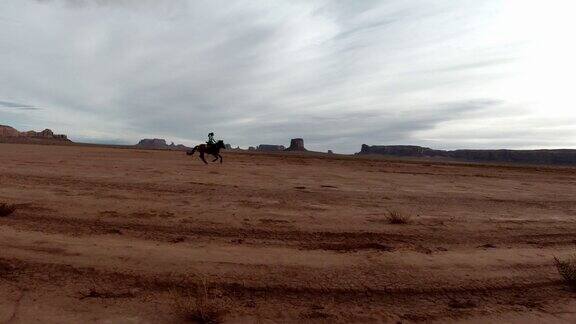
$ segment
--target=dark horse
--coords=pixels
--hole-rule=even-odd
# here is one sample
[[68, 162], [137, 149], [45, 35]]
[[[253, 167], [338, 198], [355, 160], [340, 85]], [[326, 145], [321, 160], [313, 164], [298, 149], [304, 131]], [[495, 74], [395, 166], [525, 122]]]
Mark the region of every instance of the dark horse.
[[225, 148], [225, 145], [222, 139], [213, 144], [210, 145], [206, 144], [201, 144], [196, 146], [191, 150], [186, 152], [186, 154], [192, 156], [197, 150], [200, 154], [200, 158], [206, 165], [207, 163], [205, 159], [204, 156], [205, 153], [213, 155], [216, 158], [211, 162], [215, 162], [219, 159], [220, 159], [220, 163], [222, 163], [222, 157], [220, 154], [220, 150]]

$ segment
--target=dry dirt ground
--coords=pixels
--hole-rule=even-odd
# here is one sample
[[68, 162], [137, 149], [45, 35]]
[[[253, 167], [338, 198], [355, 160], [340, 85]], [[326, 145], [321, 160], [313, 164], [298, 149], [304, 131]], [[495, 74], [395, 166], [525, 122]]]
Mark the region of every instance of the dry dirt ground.
[[[184, 320], [176, 305], [206, 290], [207, 303], [226, 311], [224, 321], [233, 323], [352, 322], [507, 322], [511, 323], [576, 322], [576, 294], [565, 288], [552, 262], [554, 256], [566, 257], [576, 252], [576, 169], [566, 168], [492, 166], [311, 156], [224, 153], [224, 164], [205, 164], [180, 152], [88, 147], [0, 144], [0, 202], [19, 204], [16, 213], [0, 219], [0, 323], [176, 323]], [[401, 225], [387, 224], [385, 216], [388, 209], [412, 215], [412, 223]]]

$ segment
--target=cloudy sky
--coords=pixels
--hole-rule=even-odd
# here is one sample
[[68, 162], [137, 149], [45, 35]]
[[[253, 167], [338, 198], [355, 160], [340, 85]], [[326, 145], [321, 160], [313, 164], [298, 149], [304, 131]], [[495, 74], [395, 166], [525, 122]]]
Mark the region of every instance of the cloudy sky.
[[210, 130], [234, 145], [288, 144], [290, 138], [303, 137], [310, 149], [348, 153], [359, 151], [361, 144], [415, 144], [438, 148], [576, 148], [576, 88], [575, 0], [299, 0], [260, 1], [246, 0], [0, 0], [0, 124], [9, 124], [21, 130], [51, 128], [78, 141], [133, 144], [141, 138], [159, 137], [189, 145], [204, 139]]

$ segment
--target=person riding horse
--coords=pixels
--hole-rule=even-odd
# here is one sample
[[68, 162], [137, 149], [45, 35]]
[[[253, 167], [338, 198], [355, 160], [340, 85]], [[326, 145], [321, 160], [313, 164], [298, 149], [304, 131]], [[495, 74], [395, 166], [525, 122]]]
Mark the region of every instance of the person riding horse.
[[216, 140], [214, 138], [214, 133], [212, 132], [211, 131], [208, 135], [208, 141], [206, 142], [208, 146], [210, 146], [216, 144]]
[[210, 132], [208, 135], [208, 140], [205, 144], [201, 144], [196, 146], [190, 150], [185, 153], [191, 156], [198, 150], [200, 154], [200, 158], [206, 165], [207, 163], [204, 157], [205, 153], [209, 154], [215, 157], [214, 162], [220, 159], [221, 164], [223, 160], [220, 154], [220, 150], [225, 149], [225, 145], [223, 140], [216, 141], [214, 138], [214, 133]]

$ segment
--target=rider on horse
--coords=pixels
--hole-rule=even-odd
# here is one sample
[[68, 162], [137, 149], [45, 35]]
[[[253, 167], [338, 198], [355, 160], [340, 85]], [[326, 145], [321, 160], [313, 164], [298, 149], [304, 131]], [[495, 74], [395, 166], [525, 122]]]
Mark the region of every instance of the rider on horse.
[[211, 155], [215, 157], [214, 162], [218, 160], [222, 163], [222, 157], [220, 154], [220, 149], [225, 149], [226, 145], [225, 145], [223, 140], [216, 141], [214, 138], [214, 133], [210, 132], [208, 135], [208, 141], [204, 144], [197, 145], [190, 150], [185, 153], [191, 157], [198, 150], [200, 154], [200, 158], [203, 162], [207, 164], [207, 162], [204, 157], [206, 153]]
[[214, 138], [214, 133], [212, 132], [211, 131], [208, 135], [208, 139], [207, 144], [208, 146], [216, 144], [216, 140]]

